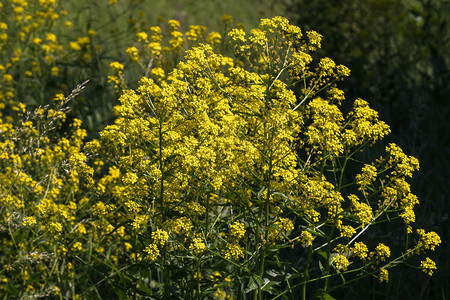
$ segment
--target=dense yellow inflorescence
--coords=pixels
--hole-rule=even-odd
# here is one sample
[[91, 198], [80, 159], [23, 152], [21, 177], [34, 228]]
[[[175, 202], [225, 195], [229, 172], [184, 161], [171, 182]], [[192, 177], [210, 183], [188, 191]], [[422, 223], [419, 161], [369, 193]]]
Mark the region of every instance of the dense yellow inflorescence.
[[[33, 118], [25, 118], [26, 106], [10, 102], [15, 96], [6, 92], [14, 79], [8, 72], [9, 66], [0, 66], [2, 85], [0, 112], [10, 105], [14, 116], [23, 121], [19, 126], [12, 117], [0, 115], [1, 148], [0, 197], [2, 225], [19, 234], [48, 238], [46, 242], [13, 245], [12, 237], [4, 239], [11, 252], [1, 260], [9, 277], [17, 273], [15, 257], [21, 253], [56, 254], [36, 261], [20, 272], [27, 291], [37, 288], [29, 283], [29, 272], [49, 272], [48, 264], [62, 269], [61, 285], [69, 286], [75, 271], [71, 264], [99, 264], [116, 272], [129, 266], [144, 266], [169, 280], [163, 268], [182, 269], [189, 280], [177, 282], [177, 288], [187, 288], [186, 281], [209, 282], [217, 295], [227, 297], [233, 294], [227, 283], [218, 287], [215, 273], [202, 267], [216, 264], [228, 270], [262, 279], [265, 259], [282, 248], [292, 247], [297, 251], [316, 251], [326, 245], [325, 268], [330, 275], [360, 269], [376, 269], [379, 281], [387, 281], [393, 255], [387, 241], [376, 241], [377, 246], [370, 252], [366, 233], [388, 213], [402, 220], [410, 235], [415, 218], [413, 207], [419, 203], [406, 181], [419, 167], [417, 159], [407, 155], [394, 143], [386, 146], [386, 155], [357, 169], [359, 173], [348, 176], [346, 166], [363, 147], [383, 139], [391, 131], [366, 101], [357, 98], [350, 113], [344, 114], [339, 107], [345, 96], [336, 84], [351, 73], [347, 68], [326, 57], [313, 64], [313, 54], [321, 45], [322, 36], [313, 30], [305, 33], [282, 17], [262, 20], [259, 27], [247, 33], [243, 28], [233, 26], [230, 17], [224, 17], [224, 33], [208, 32], [204, 26], [193, 26], [183, 35], [179, 21], [169, 20], [166, 30], [157, 26], [136, 33], [136, 43], [126, 49], [130, 64], [137, 65], [145, 73], [133, 90], [126, 79], [127, 63], [115, 60], [109, 64], [112, 74], [108, 80], [120, 94], [119, 103], [114, 109], [117, 118], [100, 132], [98, 140], [83, 143], [86, 136], [80, 120], [68, 117], [64, 108], [69, 98], [58, 92], [53, 98], [54, 107], [39, 107], [33, 113]], [[442, 242], [437, 234], [418, 229], [419, 242], [402, 257], [434, 250]], [[49, 64], [60, 46], [57, 35], [34, 36], [31, 44], [45, 52]], [[91, 31], [85, 36], [68, 44], [74, 53], [88, 48], [96, 33]], [[427, 257], [419, 267], [430, 276], [437, 265]], [[15, 1], [14, 13], [18, 22], [25, 22], [24, 7]], [[49, 18], [57, 18], [50, 10], [56, 1], [39, 1]], [[50, 132], [65, 125], [69, 127], [68, 134], [54, 135]], [[30, 76], [40, 72], [41, 65], [35, 64]], [[7, 23], [0, 23], [0, 32], [8, 31]], [[52, 65], [50, 72], [58, 74], [58, 66]], [[9, 38], [2, 33], [0, 43]]]

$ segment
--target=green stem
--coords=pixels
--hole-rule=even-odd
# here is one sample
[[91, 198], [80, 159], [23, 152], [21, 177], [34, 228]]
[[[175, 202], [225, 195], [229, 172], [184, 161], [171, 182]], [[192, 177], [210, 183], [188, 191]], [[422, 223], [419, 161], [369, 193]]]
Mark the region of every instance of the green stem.
[[197, 299], [200, 299], [201, 290], [200, 281], [200, 260], [198, 257], [197, 262], [197, 275], [196, 273], [197, 279]]
[[[334, 231], [336, 227], [337, 226], [333, 225], [330, 233], [328, 237], [327, 246], [327, 255], [326, 274], [329, 275], [330, 275], [330, 270], [331, 264], [330, 259], [331, 253], [331, 241]], [[325, 279], [324, 290], [326, 291], [328, 287], [329, 282], [329, 278], [327, 278]]]
[[312, 256], [312, 245], [310, 245], [309, 248], [308, 254], [307, 263], [304, 274], [304, 278], [303, 283], [304, 281], [302, 288], [302, 300], [306, 300], [306, 290], [307, 284], [309, 281], [309, 272], [308, 272]]

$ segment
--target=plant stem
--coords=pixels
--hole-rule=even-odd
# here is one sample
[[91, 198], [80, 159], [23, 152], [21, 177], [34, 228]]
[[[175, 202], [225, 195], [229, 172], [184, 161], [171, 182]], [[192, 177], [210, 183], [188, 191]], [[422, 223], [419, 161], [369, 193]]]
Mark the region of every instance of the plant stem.
[[304, 274], [304, 283], [302, 287], [302, 300], [306, 300], [306, 287], [309, 280], [309, 272], [308, 272], [312, 256], [312, 243], [309, 247], [307, 262], [307, 263]]

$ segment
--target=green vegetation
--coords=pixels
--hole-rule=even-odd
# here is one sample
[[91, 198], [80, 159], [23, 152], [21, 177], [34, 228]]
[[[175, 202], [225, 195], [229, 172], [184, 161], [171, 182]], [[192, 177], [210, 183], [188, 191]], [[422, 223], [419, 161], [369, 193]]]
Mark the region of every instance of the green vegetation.
[[[155, 3], [151, 8], [143, 1], [99, 1], [15, 0], [0, 4], [0, 133], [0, 228], [1, 244], [0, 293], [7, 298], [101, 299], [106, 298], [213, 299], [319, 298], [342, 297], [358, 281], [377, 280], [370, 285], [389, 285], [397, 277], [393, 267], [406, 264], [432, 275], [438, 267], [427, 255], [442, 243], [439, 235], [415, 220], [419, 200], [409, 182], [420, 164], [391, 140], [383, 145], [391, 129], [365, 101], [344, 91], [351, 70], [324, 54], [322, 36], [313, 30], [303, 30], [281, 17], [259, 19], [258, 13], [269, 15], [282, 8], [273, 4], [210, 3], [200, 8], [198, 2]], [[246, 20], [246, 24], [236, 23], [223, 9]]]

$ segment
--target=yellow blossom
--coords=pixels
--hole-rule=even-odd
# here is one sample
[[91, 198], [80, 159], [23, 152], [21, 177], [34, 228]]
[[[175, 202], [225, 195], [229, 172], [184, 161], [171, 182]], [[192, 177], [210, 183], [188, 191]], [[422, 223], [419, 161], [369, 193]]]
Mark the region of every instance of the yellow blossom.
[[164, 230], [160, 229], [155, 230], [157, 231], [152, 232], [152, 236], [151, 234], [154, 243], [160, 246], [164, 246], [167, 241], [169, 237], [168, 233]]
[[358, 256], [360, 259], [364, 259], [367, 258], [368, 249], [366, 245], [362, 242], [356, 242], [352, 248], [351, 249], [354, 255]]
[[380, 282], [388, 282], [389, 280], [389, 275], [388, 271], [384, 268], [380, 268], [380, 272], [379, 277]]
[[240, 239], [244, 237], [246, 231], [245, 228], [245, 224], [241, 222], [236, 222], [231, 225], [230, 224], [231, 235], [232, 235], [238, 239]]
[[436, 265], [434, 261], [427, 257], [425, 261], [421, 261], [420, 267], [423, 271], [425, 273], [429, 275], [430, 276], [432, 276], [433, 272], [433, 270], [437, 269]]
[[193, 238], [193, 240], [189, 247], [189, 249], [193, 251], [196, 255], [198, 255], [202, 253], [206, 247], [206, 246], [201, 238]]
[[301, 232], [300, 237], [300, 241], [302, 245], [306, 247], [311, 246], [314, 239], [313, 235], [309, 232], [305, 230]]
[[344, 271], [346, 271], [349, 264], [348, 258], [343, 255], [339, 254], [338, 255], [334, 257], [333, 262], [335, 266], [337, 269], [341, 269]]
[[152, 261], [156, 260], [160, 253], [158, 248], [156, 244], [150, 244], [144, 250], [145, 253], [146, 251], [147, 257], [150, 261]]

